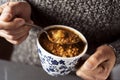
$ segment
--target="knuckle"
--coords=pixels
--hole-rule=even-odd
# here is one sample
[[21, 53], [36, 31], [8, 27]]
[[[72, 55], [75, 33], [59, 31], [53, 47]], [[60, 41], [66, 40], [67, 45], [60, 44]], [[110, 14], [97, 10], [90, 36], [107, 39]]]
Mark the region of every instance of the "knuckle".
[[18, 40], [14, 40], [11, 42], [15, 45], [21, 44], [20, 43], [20, 41]]
[[15, 40], [20, 36], [18, 36], [14, 34], [11, 34], [7, 35], [7, 38], [11, 40]]
[[16, 40], [12, 40], [7, 38], [6, 40], [11, 43], [15, 45], [18, 45], [19, 43], [20, 42]]
[[7, 30], [4, 32], [6, 35], [11, 35], [11, 31]]
[[8, 6], [4, 12], [6, 12], [12, 14], [13, 14], [14, 7], [13, 6], [9, 6], [9, 8]]
[[14, 40], [16, 39], [16, 36], [10, 35], [8, 35], [9, 39]]
[[89, 62], [94, 63], [100, 62], [99, 61], [99, 59], [98, 58], [94, 56], [93, 58], [92, 56], [90, 60], [89, 58]]
[[21, 43], [18, 41], [14, 41], [13, 45], [14, 44], [17, 45]]
[[16, 45], [20, 44], [19, 41], [11, 41], [12, 44]]
[[81, 71], [79, 69], [77, 72], [76, 70], [76, 75], [80, 77], [81, 75]]
[[79, 78], [80, 77], [84, 78], [85, 76], [85, 74], [83, 72], [79, 71], [77, 71], [76, 74]]

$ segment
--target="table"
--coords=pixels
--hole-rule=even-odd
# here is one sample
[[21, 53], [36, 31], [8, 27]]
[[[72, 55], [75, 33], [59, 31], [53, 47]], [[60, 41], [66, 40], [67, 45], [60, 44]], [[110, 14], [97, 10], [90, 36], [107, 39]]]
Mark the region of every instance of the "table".
[[[20, 63], [16, 63], [3, 60], [0, 60], [0, 80], [83, 80], [81, 79], [74, 74], [76, 73], [72, 73], [70, 74], [65, 76], [53, 77], [47, 74], [42, 68], [43, 67], [39, 67], [27, 65]], [[120, 65], [119, 65], [115, 67], [111, 73], [111, 76], [106, 80], [120, 80]]]
[[53, 77], [47, 74], [42, 68], [43, 67], [37, 67], [23, 64], [11, 62], [2, 60], [0, 60], [0, 80], [82, 80], [80, 78], [75, 75], [75, 73], [71, 73], [71, 74], [65, 76]]

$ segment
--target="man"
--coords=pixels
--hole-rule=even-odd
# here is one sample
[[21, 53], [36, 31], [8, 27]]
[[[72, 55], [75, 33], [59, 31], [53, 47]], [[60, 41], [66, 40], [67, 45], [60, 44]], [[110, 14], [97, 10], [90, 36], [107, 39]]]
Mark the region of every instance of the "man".
[[[119, 62], [119, 56], [120, 46], [119, 33], [120, 27], [119, 20], [120, 22], [119, 16], [120, 18], [119, 11], [119, 1], [110, 2], [109, 0], [103, 1], [104, 2], [95, 0], [95, 2], [90, 0], [86, 1], [78, 0], [71, 1], [73, 0], [62, 0], [64, 1], [56, 0], [50, 0], [46, 1], [38, 0], [33, 0], [35, 1], [28, 0], [29, 4], [26, 2], [12, 2], [4, 4], [1, 6], [0, 27], [0, 36], [5, 38], [5, 39], [13, 44], [21, 44], [15, 47], [15, 51], [13, 54], [12, 60], [16, 61], [23, 62], [30, 64], [35, 64], [39, 65], [39, 62], [34, 37], [35, 39], [35, 34], [31, 32], [28, 37], [28, 35], [30, 28], [24, 25], [26, 22], [29, 23], [33, 23], [33, 20], [35, 24], [40, 25], [44, 27], [48, 25], [59, 24], [61, 24], [71, 26], [77, 29], [83, 33], [86, 37], [88, 41], [89, 45], [89, 48], [87, 53], [91, 55], [77, 71], [76, 74], [82, 78], [86, 80], [106, 80], [109, 75], [115, 63], [115, 60], [118, 64]], [[31, 8], [32, 10], [32, 15], [31, 14]], [[110, 45], [105, 45], [108, 44]]]

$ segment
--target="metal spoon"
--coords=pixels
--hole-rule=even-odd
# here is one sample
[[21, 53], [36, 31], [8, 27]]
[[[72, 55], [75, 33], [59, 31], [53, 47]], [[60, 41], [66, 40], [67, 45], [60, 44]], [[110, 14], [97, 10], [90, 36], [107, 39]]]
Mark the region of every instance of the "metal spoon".
[[[50, 41], [53, 43], [64, 45], [62, 44], [74, 44], [80, 42], [80, 40], [73, 41], [69, 42], [65, 42], [59, 41], [61, 42], [57, 41], [56, 42], [52, 36], [55, 34], [52, 35], [48, 34], [48, 33], [45, 29], [40, 26], [32, 24], [26, 23], [25, 25], [34, 27], [39, 30], [45, 32], [45, 33]], [[59, 38], [57, 39], [59, 40]]]
[[[52, 38], [50, 36], [46, 30], [40, 26], [32, 24], [26, 23], [25, 25], [34, 27], [39, 30], [45, 32], [45, 33], [50, 41], [53, 42]], [[54, 43], [55, 43], [55, 42], [54, 41]]]

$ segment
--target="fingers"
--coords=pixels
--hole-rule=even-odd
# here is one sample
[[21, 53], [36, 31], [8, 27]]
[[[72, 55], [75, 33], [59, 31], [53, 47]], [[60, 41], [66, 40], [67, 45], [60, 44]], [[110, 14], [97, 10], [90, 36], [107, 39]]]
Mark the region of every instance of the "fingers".
[[105, 45], [101, 45], [103, 46], [98, 47], [95, 53], [88, 58], [85, 62], [79, 69], [76, 73], [77, 75], [86, 80], [103, 80], [107, 79], [107, 78], [109, 75], [112, 69], [114, 64], [115, 64], [115, 55], [114, 55], [112, 50], [107, 46]]
[[6, 38], [7, 39], [12, 39], [10, 40], [19, 39], [17, 38], [21, 37], [27, 33], [30, 29], [30, 27], [26, 26], [21, 27], [20, 29], [8, 30], [0, 30], [0, 34]]
[[[87, 70], [83, 68], [80, 68], [79, 71], [76, 72], [77, 76], [78, 76], [85, 80], [106, 80], [109, 75], [110, 72], [109, 67], [105, 67], [104, 63], [102, 67], [102, 65], [97, 67], [96, 69], [92, 70]], [[108, 64], [107, 66], [109, 66]], [[106, 64], [106, 63], [105, 62], [105, 64]]]
[[98, 67], [101, 63], [109, 59], [107, 57], [104, 53], [104, 56], [103, 53], [100, 51], [98, 51], [96, 52], [91, 56], [86, 60], [88, 61], [85, 61], [84, 65], [82, 67], [87, 70], [93, 70]]
[[24, 40], [25, 40], [29, 33], [29, 30], [32, 28], [27, 26], [23, 26], [18, 29], [12, 30], [0, 30], [0, 36], [2, 36], [8, 41], [13, 44], [18, 44], [22, 42]]
[[9, 21], [13, 19], [14, 14], [12, 12], [11, 8], [7, 6], [2, 12], [0, 18], [0, 20], [5, 21]]
[[25, 35], [20, 38], [15, 40], [7, 39], [6, 40], [11, 43], [17, 45], [21, 43], [26, 39], [29, 34], [29, 33]]
[[[25, 26], [25, 21], [23, 19], [19, 18], [15, 18], [12, 22], [4, 22], [0, 21], [0, 28], [1, 26], [0, 32], [0, 36], [3, 37], [8, 41], [13, 44], [19, 44], [26, 39], [29, 33], [29, 30], [32, 28], [29, 26]], [[31, 23], [32, 24], [33, 23], [30, 19], [27, 23]]]
[[15, 18], [13, 21], [9, 22], [0, 21], [0, 29], [14, 29], [19, 27], [25, 24], [25, 23], [24, 19], [20, 18]]
[[103, 63], [96, 68], [94, 69], [89, 69], [89, 70], [83, 67], [82, 67], [76, 72], [77, 76], [78, 76], [85, 80], [106, 80], [109, 75], [110, 71], [110, 70], [109, 66], [111, 65], [106, 65], [105, 61], [104, 63]]
[[10, 3], [6, 3], [1, 6], [0, 7], [0, 11], [1, 15], [0, 16], [0, 20], [4, 21], [8, 21], [12, 20], [15, 13], [14, 14], [12, 8], [7, 5]]
[[29, 33], [29, 30], [32, 28], [28, 26], [25, 26], [26, 21], [28, 23], [33, 23], [30, 18], [31, 13], [31, 9], [30, 5], [26, 2], [8, 2], [10, 3], [6, 3], [1, 6], [0, 7], [0, 14], [1, 12], [0, 19], [0, 36], [5, 38], [5, 39], [13, 44], [18, 44], [22, 42], [22, 41], [26, 39]]
[[26, 2], [10, 2], [8, 3], [7, 3], [1, 6], [0, 11], [1, 13], [0, 20], [5, 21], [9, 21], [16, 17], [20, 17], [25, 19], [26, 21], [30, 19], [31, 12], [31, 8], [29, 4]]

